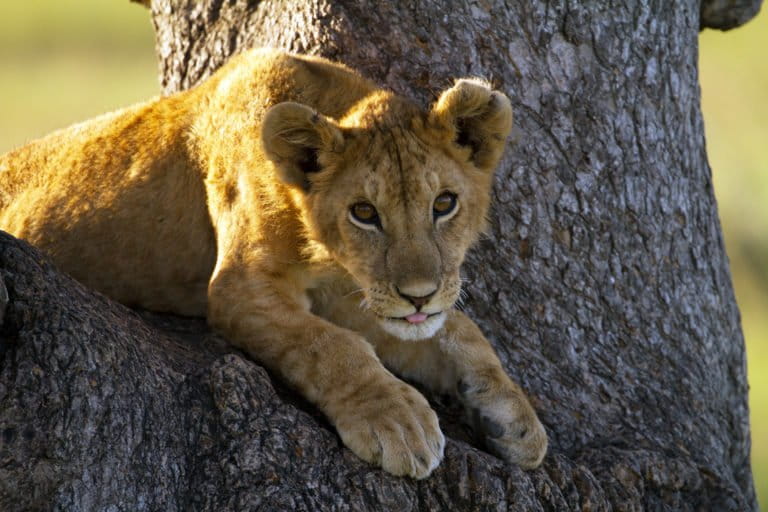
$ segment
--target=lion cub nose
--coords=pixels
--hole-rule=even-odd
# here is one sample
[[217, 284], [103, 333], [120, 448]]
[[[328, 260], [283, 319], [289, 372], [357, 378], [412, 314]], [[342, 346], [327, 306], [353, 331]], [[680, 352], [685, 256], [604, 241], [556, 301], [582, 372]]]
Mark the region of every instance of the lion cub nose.
[[409, 283], [404, 286], [396, 286], [397, 293], [412, 304], [419, 310], [434, 296], [438, 288], [433, 282], [417, 282], [415, 283]]

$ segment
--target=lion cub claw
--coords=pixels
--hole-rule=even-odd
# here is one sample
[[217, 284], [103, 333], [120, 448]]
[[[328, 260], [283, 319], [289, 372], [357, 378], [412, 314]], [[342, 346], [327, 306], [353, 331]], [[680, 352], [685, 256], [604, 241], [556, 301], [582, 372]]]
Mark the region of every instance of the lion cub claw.
[[421, 394], [409, 385], [392, 378], [392, 382], [388, 382], [383, 385], [369, 385], [355, 397], [356, 406], [344, 412], [336, 418], [335, 425], [345, 445], [361, 458], [370, 463], [380, 466], [386, 471], [397, 476], [408, 476], [418, 479], [426, 478], [439, 464], [443, 458], [445, 439], [439, 427], [438, 417]]
[[478, 381], [473, 383], [461, 379], [457, 386], [458, 395], [464, 406], [470, 426], [482, 440], [486, 448], [495, 455], [509, 462], [515, 463], [525, 469], [534, 469], [540, 465], [546, 453], [547, 447], [547, 437], [543, 426], [522, 392], [507, 378], [508, 382], [494, 383]]

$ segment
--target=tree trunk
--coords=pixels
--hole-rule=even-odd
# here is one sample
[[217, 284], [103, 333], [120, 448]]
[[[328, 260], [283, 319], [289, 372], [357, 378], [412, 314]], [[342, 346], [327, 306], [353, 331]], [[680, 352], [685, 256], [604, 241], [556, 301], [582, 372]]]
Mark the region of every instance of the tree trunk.
[[609, 2], [573, 1], [507, 2], [492, 0], [444, 2], [418, 0], [393, 4], [368, 0], [298, 0], [290, 1], [152, 0], [165, 93], [193, 86], [235, 53], [250, 46], [272, 46], [339, 59], [385, 85], [426, 105], [454, 76], [485, 76], [511, 97], [516, 116], [515, 143], [497, 173], [491, 229], [465, 264], [469, 313], [493, 341], [507, 370], [527, 391], [550, 435], [550, 451], [541, 469], [525, 473], [474, 447], [450, 404], [437, 404], [449, 439], [444, 462], [428, 480], [417, 481], [389, 476], [352, 456], [318, 412], [206, 329], [203, 321], [132, 312], [62, 276], [24, 243], [0, 235], [0, 509], [121, 510], [753, 510], [756, 506], [749, 461], [749, 429], [744, 346], [706, 158], [697, 77], [697, 37], [700, 26], [727, 28], [741, 24], [757, 12], [760, 1]]

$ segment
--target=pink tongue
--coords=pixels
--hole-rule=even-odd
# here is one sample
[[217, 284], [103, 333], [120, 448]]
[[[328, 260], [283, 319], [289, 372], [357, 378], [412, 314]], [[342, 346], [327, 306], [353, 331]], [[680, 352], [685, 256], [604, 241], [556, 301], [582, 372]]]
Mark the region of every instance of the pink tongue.
[[417, 312], [407, 316], [405, 318], [409, 323], [416, 324], [420, 323], [426, 320], [428, 316], [426, 313]]

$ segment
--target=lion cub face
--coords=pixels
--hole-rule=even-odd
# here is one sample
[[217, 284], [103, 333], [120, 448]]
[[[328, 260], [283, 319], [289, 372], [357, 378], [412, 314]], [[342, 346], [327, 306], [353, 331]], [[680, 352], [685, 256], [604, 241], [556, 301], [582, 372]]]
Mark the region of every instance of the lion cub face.
[[460, 288], [459, 267], [466, 251], [481, 229], [488, 201], [488, 179], [484, 176], [474, 176], [438, 147], [430, 146], [408, 129], [395, 128], [381, 133], [360, 133], [354, 144], [364, 151], [353, 151], [358, 157], [349, 159], [344, 167], [337, 170], [331, 183], [313, 183], [311, 187], [321, 189], [312, 203], [312, 223], [336, 259], [359, 283], [364, 295], [363, 306], [376, 314], [384, 330], [403, 339], [419, 339], [432, 336], [443, 324], [445, 313], [458, 299]]
[[484, 227], [493, 170], [500, 157], [511, 126], [511, 110], [507, 98], [481, 82], [463, 80], [441, 95], [431, 112], [425, 113], [390, 93], [381, 92], [363, 100], [337, 123], [300, 104], [284, 103], [271, 108], [264, 121], [263, 136], [265, 150], [286, 182], [304, 188], [302, 206], [310, 238], [324, 247], [358, 282], [363, 296], [361, 305], [375, 314], [385, 331], [402, 339], [415, 340], [430, 337], [442, 327], [446, 312], [458, 300], [461, 287], [459, 269], [466, 251]]

